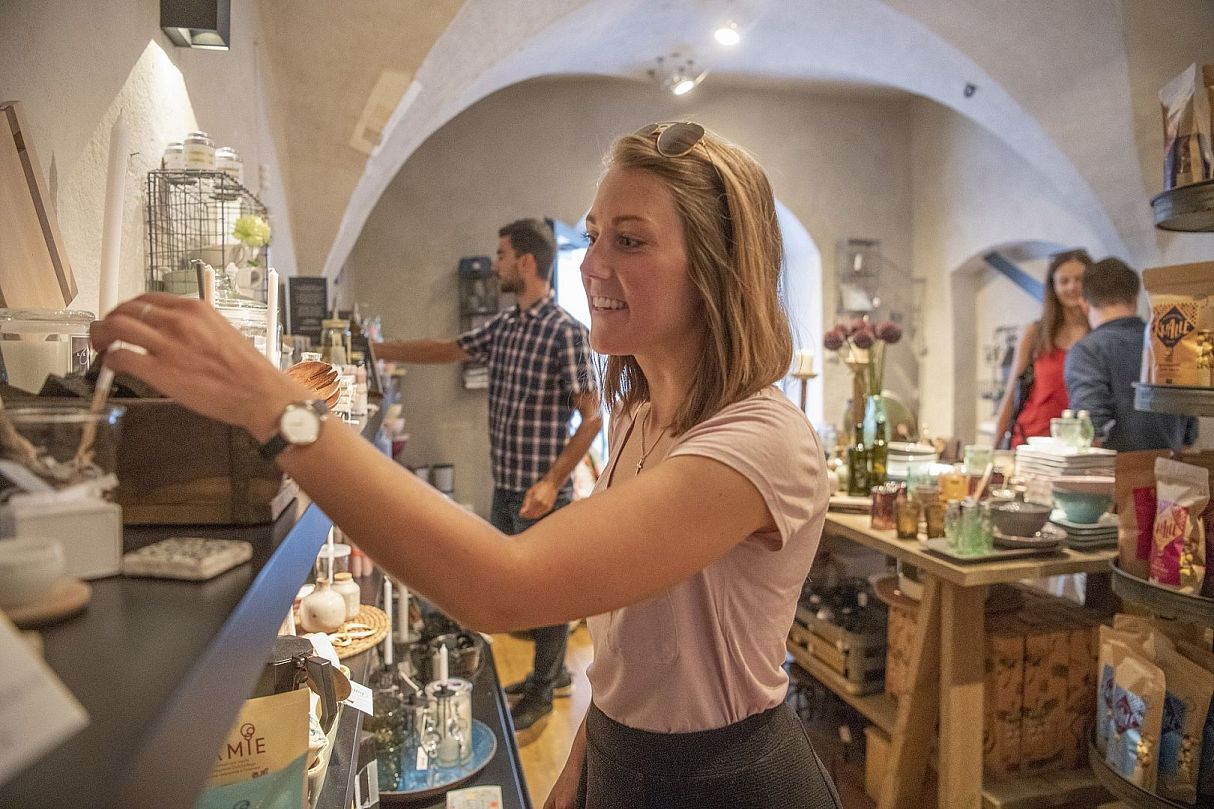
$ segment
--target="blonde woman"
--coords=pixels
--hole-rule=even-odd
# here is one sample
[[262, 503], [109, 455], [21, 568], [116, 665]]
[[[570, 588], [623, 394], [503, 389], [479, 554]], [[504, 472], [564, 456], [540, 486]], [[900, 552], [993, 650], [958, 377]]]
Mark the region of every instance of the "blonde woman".
[[[613, 413], [609, 461], [591, 498], [567, 506], [511, 540], [488, 524], [454, 506], [339, 424], [319, 419], [306, 391], [272, 368], [218, 315], [197, 302], [152, 293], [124, 304], [92, 330], [98, 351], [121, 339], [147, 348], [148, 355], [111, 351], [106, 362], [117, 371], [133, 373], [198, 411], [247, 429], [294, 479], [379, 563], [464, 624], [487, 631], [515, 630], [589, 616], [595, 654], [589, 674], [593, 701], [547, 807], [838, 807], [839, 801], [798, 719], [785, 704], [784, 640], [820, 538], [828, 494], [821, 445], [801, 411], [771, 385], [786, 374], [791, 358], [790, 330], [777, 294], [782, 252], [772, 192], [764, 172], [745, 152], [694, 123], [654, 124], [614, 142], [587, 223], [591, 243], [581, 270], [592, 315], [591, 344], [606, 360], [601, 389]], [[466, 587], [467, 581], [495, 581], [496, 587]]]

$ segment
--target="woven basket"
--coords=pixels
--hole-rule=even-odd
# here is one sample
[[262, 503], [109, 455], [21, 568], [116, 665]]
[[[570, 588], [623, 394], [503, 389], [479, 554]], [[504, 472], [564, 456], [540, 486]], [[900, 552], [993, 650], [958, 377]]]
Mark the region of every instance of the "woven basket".
[[[388, 632], [388, 619], [383, 610], [363, 603], [358, 614], [354, 619], [343, 624], [337, 632], [329, 633], [329, 637], [333, 644], [339, 659], [344, 659], [367, 651], [383, 641]], [[352, 624], [360, 624], [370, 628], [374, 631], [366, 637], [350, 638], [347, 634]]]

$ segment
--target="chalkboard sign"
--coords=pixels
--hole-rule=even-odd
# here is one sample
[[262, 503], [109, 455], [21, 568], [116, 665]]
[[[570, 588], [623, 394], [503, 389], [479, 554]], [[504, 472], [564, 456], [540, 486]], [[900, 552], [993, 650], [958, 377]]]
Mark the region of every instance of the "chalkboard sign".
[[289, 277], [289, 307], [290, 319], [289, 326], [291, 334], [310, 337], [314, 346], [319, 346], [322, 334], [322, 320], [327, 317], [327, 279], [323, 277]]

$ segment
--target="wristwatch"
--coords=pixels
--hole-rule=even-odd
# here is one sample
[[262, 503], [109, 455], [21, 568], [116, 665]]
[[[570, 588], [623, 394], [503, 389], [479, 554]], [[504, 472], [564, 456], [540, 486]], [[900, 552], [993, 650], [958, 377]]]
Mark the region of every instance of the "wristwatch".
[[319, 437], [322, 423], [327, 417], [329, 410], [324, 400], [317, 399], [294, 402], [287, 405], [278, 419], [278, 432], [258, 448], [260, 455], [268, 461], [273, 461], [287, 446], [306, 446], [315, 442]]

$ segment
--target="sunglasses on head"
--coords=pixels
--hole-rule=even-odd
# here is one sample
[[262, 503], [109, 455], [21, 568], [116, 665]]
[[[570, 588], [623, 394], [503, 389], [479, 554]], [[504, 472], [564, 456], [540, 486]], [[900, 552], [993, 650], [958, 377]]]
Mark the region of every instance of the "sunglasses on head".
[[689, 153], [704, 136], [705, 130], [703, 126], [692, 122], [660, 122], [647, 125], [638, 130], [635, 135], [645, 138], [651, 138], [656, 134], [655, 146], [659, 154], [666, 157], [680, 157]]

